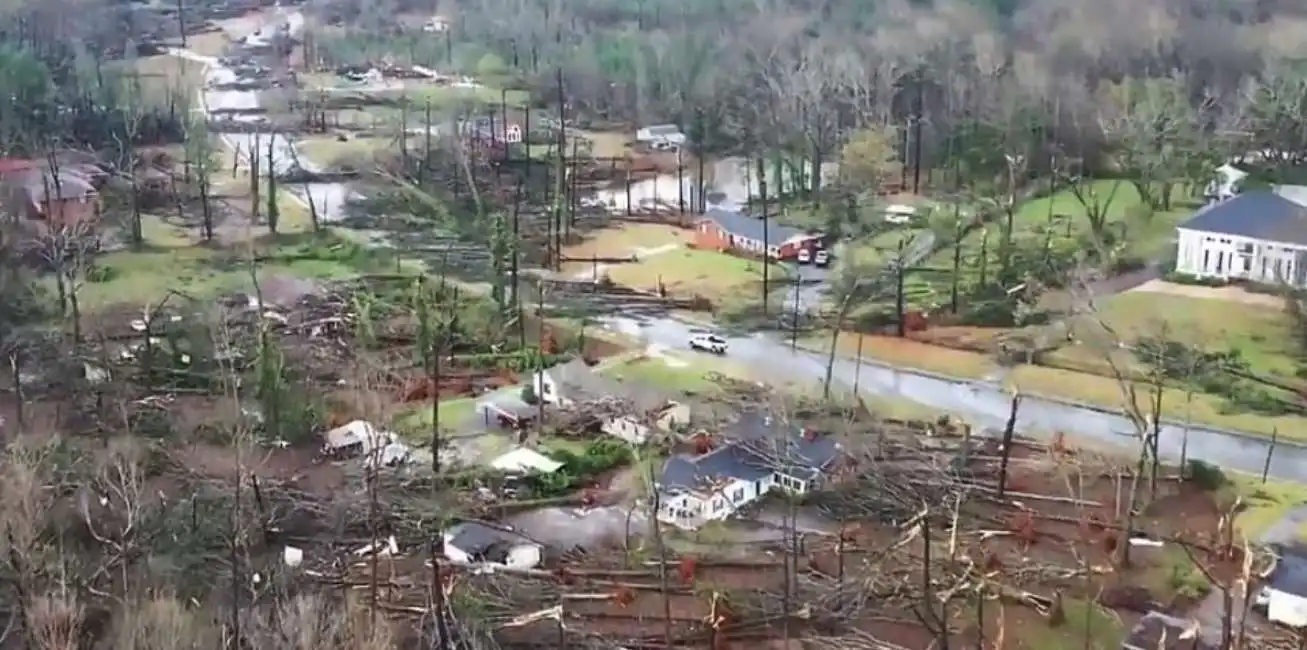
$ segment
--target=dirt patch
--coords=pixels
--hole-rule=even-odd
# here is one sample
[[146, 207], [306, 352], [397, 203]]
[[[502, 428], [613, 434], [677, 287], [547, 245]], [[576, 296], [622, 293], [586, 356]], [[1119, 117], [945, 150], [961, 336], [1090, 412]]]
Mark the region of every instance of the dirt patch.
[[930, 327], [925, 330], [909, 333], [910, 338], [924, 343], [957, 349], [988, 353], [996, 349], [1000, 338], [1011, 330], [1000, 328], [970, 327], [963, 326], [946, 326], [942, 327]]
[[1284, 298], [1271, 295], [1250, 292], [1236, 286], [1216, 287], [1210, 287], [1187, 285], [1173, 283], [1162, 280], [1152, 280], [1131, 290], [1131, 292], [1148, 293], [1156, 293], [1204, 299], [1229, 301], [1235, 303], [1257, 306], [1277, 308], [1282, 307], [1284, 303]]
[[318, 452], [317, 447], [307, 446], [283, 449], [269, 449], [257, 448], [243, 459], [234, 448], [198, 443], [170, 451], [170, 455], [177, 464], [203, 476], [216, 479], [235, 479], [239, 473], [256, 477], [293, 483], [308, 492], [319, 494], [332, 494], [345, 484], [345, 475], [342, 468], [332, 463], [317, 462]]

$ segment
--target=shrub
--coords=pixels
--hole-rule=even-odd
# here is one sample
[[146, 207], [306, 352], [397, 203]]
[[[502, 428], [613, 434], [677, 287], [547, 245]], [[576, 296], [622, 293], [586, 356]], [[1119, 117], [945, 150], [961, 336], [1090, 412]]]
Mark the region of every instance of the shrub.
[[1219, 467], [1199, 460], [1189, 460], [1188, 465], [1188, 476], [1190, 481], [1205, 491], [1216, 491], [1228, 484], [1228, 479]]
[[87, 269], [86, 274], [86, 281], [93, 283], [103, 283], [112, 281], [121, 274], [115, 267], [109, 266], [94, 265]]
[[1220, 278], [1208, 277], [1200, 277], [1189, 274], [1176, 272], [1171, 272], [1164, 275], [1164, 280], [1171, 283], [1195, 286], [1220, 287], [1228, 285], [1228, 281]]

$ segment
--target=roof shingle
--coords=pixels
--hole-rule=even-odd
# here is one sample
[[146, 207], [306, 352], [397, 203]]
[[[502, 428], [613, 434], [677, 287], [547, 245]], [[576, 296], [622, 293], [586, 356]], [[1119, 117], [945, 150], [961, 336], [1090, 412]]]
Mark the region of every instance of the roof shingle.
[[1271, 191], [1259, 190], [1244, 193], [1230, 199], [1206, 206], [1181, 225], [1182, 229], [1222, 234], [1290, 244], [1307, 245], [1307, 208]]

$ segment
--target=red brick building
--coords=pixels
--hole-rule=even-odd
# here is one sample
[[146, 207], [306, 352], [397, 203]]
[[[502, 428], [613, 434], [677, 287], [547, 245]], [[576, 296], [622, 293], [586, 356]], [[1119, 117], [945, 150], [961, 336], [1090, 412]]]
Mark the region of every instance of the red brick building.
[[0, 185], [3, 189], [3, 201], [7, 207], [33, 221], [42, 221], [50, 225], [64, 224], [71, 225], [99, 217], [101, 205], [99, 195], [91, 179], [81, 169], [72, 168], [53, 170], [37, 161], [18, 159], [0, 159]]
[[818, 234], [808, 234], [796, 229], [770, 222], [764, 230], [763, 220], [745, 214], [720, 210], [710, 210], [696, 221], [695, 244], [697, 248], [722, 252], [731, 252], [760, 257], [765, 254], [770, 258], [783, 260], [795, 258], [802, 249], [815, 250], [823, 247], [823, 237]]

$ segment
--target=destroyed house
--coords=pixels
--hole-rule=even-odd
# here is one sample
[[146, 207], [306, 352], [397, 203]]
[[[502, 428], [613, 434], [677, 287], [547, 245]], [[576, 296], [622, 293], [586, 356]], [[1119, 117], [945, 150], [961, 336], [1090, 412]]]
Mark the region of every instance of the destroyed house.
[[451, 527], [444, 535], [444, 553], [451, 561], [462, 564], [492, 563], [519, 568], [531, 568], [540, 564], [543, 556], [543, 547], [509, 528], [497, 528], [475, 521], [466, 521]]
[[633, 444], [645, 444], [655, 427], [666, 430], [685, 424], [689, 417], [688, 408], [671, 401], [657, 390], [618, 381], [597, 372], [581, 358], [538, 372], [533, 381], [537, 398], [546, 403], [562, 407], [593, 406], [598, 413], [599, 427], [603, 432]]

